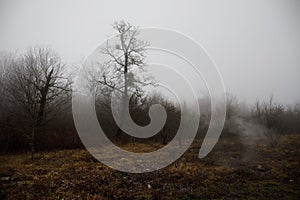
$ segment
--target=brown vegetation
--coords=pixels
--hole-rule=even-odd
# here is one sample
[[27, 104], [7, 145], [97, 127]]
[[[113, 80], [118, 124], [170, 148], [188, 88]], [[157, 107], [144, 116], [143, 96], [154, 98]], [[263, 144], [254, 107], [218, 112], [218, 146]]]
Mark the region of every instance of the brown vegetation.
[[[266, 137], [235, 138], [222, 138], [211, 153], [205, 158], [201, 160], [197, 158], [200, 141], [195, 141], [191, 148], [177, 161], [164, 169], [150, 173], [140, 174], [131, 174], [116, 171], [105, 166], [96, 160], [85, 150], [67, 150], [38, 153], [33, 163], [30, 159], [30, 154], [8, 155], [1, 156], [0, 174], [1, 196], [10, 199], [238, 199], [299, 199], [300, 191], [299, 180], [300, 170], [299, 163], [300, 157], [299, 144], [300, 139], [299, 135], [287, 135], [282, 137], [281, 141], [276, 148], [270, 148]], [[138, 144], [132, 145], [128, 144], [122, 147], [132, 151], [151, 151], [161, 146], [160, 144]]]

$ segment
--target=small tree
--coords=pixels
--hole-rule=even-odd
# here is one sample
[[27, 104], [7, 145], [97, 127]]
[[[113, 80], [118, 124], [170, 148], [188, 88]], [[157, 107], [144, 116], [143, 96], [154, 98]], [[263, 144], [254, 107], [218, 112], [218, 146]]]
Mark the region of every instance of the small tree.
[[258, 121], [261, 124], [266, 128], [265, 133], [265, 135], [269, 138], [271, 147], [273, 147], [277, 146], [280, 136], [281, 135], [284, 128], [284, 125], [282, 120], [285, 110], [283, 105], [275, 102], [273, 100], [273, 96], [270, 96], [269, 101], [260, 103], [261, 102], [256, 102], [254, 112], [254, 116]]
[[31, 133], [26, 132], [25, 134], [29, 142], [31, 148], [32, 158], [33, 159], [35, 150], [36, 136], [41, 133], [41, 129], [45, 122], [46, 116], [52, 112], [56, 106], [57, 106], [61, 103], [59, 98], [66, 94], [70, 89], [70, 85], [71, 83], [64, 70], [65, 66], [58, 55], [50, 49], [41, 47], [39, 48], [32, 48], [27, 53], [16, 60], [7, 75], [4, 88], [7, 94], [8, 99], [24, 113], [22, 120], [29, 120], [31, 129]]
[[237, 135], [240, 130], [238, 129], [240, 129], [239, 125], [238, 120], [241, 116], [240, 115], [240, 104], [238, 100], [235, 96], [228, 94], [227, 95], [227, 99], [226, 114], [226, 118], [222, 134], [224, 135], [222, 136], [227, 136], [232, 137]]

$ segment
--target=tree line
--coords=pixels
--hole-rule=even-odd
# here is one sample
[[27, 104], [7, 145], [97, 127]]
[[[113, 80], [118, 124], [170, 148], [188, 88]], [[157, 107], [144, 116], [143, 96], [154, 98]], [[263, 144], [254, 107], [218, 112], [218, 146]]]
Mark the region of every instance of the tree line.
[[[54, 50], [48, 47], [39, 46], [30, 48], [23, 54], [1, 52], [0, 57], [0, 134], [1, 152], [10, 152], [31, 151], [33, 157], [35, 151], [62, 148], [79, 148], [83, 147], [77, 135], [72, 116], [71, 99], [72, 92], [73, 74], [69, 67]], [[146, 94], [143, 89], [144, 86], [157, 84], [151, 77], [144, 76], [140, 77], [135, 73], [135, 69], [145, 70], [145, 48], [150, 44], [137, 38], [139, 31], [137, 27], [121, 21], [115, 23], [113, 27], [118, 34], [117, 43], [112, 45], [108, 43], [98, 50], [109, 58], [106, 62], [100, 63], [98, 67], [99, 71], [88, 71], [86, 77], [90, 82], [95, 92], [96, 113], [100, 124], [107, 136], [115, 143], [140, 142], [159, 142], [165, 145], [174, 138], [180, 123], [181, 109], [177, 104], [169, 100], [162, 94], [158, 93]], [[253, 106], [240, 103], [235, 97], [229, 96], [227, 100], [227, 111], [225, 125], [223, 130], [222, 137], [231, 137], [238, 136], [245, 132], [253, 136], [257, 135], [257, 131], [247, 132], [250, 127], [258, 127], [264, 136], [270, 139], [270, 145], [275, 147], [278, 143], [281, 134], [300, 133], [300, 104], [289, 106], [282, 105], [270, 97], [269, 101], [258, 101]], [[147, 125], [150, 121], [148, 114], [149, 108], [154, 104], [160, 104], [164, 106], [168, 117], [165, 125], [157, 135], [147, 139], [138, 139], [123, 133], [116, 123], [112, 115], [110, 94], [115, 91], [119, 91], [123, 99], [129, 98], [129, 110], [132, 118], [139, 126]], [[209, 125], [210, 117], [210, 103], [209, 96], [199, 99], [201, 114], [197, 138], [203, 138]], [[188, 105], [190, 112], [190, 117], [194, 117], [192, 108]]]

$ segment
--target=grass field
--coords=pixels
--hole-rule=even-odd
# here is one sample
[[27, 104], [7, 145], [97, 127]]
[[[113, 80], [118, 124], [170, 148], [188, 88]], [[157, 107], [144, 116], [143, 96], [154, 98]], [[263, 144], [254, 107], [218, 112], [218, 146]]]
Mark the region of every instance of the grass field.
[[[300, 135], [286, 135], [281, 138], [279, 144], [276, 148], [269, 147], [267, 138], [253, 138], [235, 139], [229, 138], [221, 139], [210, 154], [203, 159], [198, 159], [197, 155], [201, 142], [197, 140], [180, 159], [166, 168], [151, 173], [137, 174], [131, 174], [116, 171], [105, 166], [96, 160], [85, 150], [63, 150], [37, 153], [35, 160], [31, 161], [30, 154], [6, 155], [0, 155], [0, 198], [7, 199], [300, 199], [300, 167], [299, 163], [300, 157]], [[159, 147], [159, 144], [138, 144], [132, 145], [128, 144], [123, 147], [132, 151], [143, 150], [147, 151]]]

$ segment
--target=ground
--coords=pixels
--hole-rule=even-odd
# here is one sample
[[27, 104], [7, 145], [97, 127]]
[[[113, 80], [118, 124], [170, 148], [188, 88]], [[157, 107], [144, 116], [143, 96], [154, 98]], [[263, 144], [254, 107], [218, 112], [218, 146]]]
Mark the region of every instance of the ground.
[[[267, 138], [249, 138], [237, 139], [229, 138], [221, 139], [210, 154], [203, 159], [198, 159], [197, 155], [201, 142], [197, 140], [180, 159], [166, 168], [151, 173], [139, 174], [134, 174], [119, 172], [103, 165], [95, 159], [85, 150], [63, 150], [37, 153], [34, 162], [30, 158], [30, 153], [14, 155], [0, 155], [0, 198], [9, 199], [300, 199], [300, 152], [299, 148], [300, 142], [300, 135], [287, 135], [281, 137], [278, 147], [273, 148], [269, 146]], [[156, 144], [147, 145], [143, 144], [127, 145], [122, 147], [131, 151], [142, 150], [148, 151], [160, 145]]]

